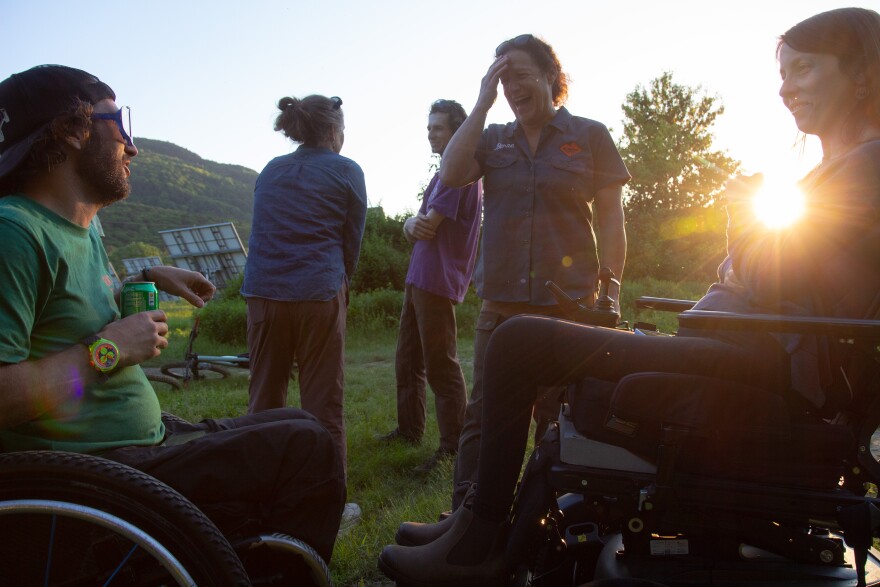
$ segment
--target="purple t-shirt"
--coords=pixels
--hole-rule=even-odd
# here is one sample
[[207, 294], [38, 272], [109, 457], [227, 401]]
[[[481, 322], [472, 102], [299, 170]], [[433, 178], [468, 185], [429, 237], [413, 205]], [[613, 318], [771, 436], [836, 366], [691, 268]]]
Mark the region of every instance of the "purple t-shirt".
[[482, 189], [480, 180], [462, 188], [449, 188], [439, 181], [439, 173], [428, 183], [419, 213], [426, 214], [432, 209], [446, 217], [438, 227], [435, 237], [430, 240], [420, 240], [415, 243], [409, 266], [406, 283], [423, 290], [460, 302], [464, 299], [473, 271], [481, 219]]

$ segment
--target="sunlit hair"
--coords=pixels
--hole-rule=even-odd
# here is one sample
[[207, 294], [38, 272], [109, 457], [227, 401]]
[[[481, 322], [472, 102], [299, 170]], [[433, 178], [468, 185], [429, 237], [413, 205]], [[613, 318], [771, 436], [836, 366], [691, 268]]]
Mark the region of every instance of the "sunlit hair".
[[274, 130], [281, 132], [290, 139], [308, 146], [316, 146], [332, 138], [334, 130], [342, 129], [343, 123], [343, 114], [338, 102], [325, 96], [319, 95], [310, 95], [301, 99], [286, 97], [280, 99], [277, 106], [280, 111], [274, 123]]
[[91, 116], [93, 112], [93, 105], [77, 98], [69, 112], [58, 116], [45, 125], [40, 134], [36, 137], [28, 154], [16, 168], [16, 169], [0, 180], [0, 197], [22, 192], [29, 181], [35, 178], [48, 173], [66, 161], [65, 138], [75, 136], [86, 142], [89, 138], [92, 126]]
[[799, 23], [780, 36], [777, 48], [777, 57], [784, 43], [798, 52], [829, 54], [837, 57], [841, 71], [850, 77], [857, 86], [866, 86], [867, 96], [859, 101], [845, 122], [844, 131], [846, 137], [851, 139], [856, 136], [867, 121], [880, 125], [880, 14], [872, 10], [852, 7], [832, 10], [815, 15]]
[[458, 129], [467, 117], [465, 110], [459, 103], [453, 100], [440, 99], [431, 104], [429, 115], [440, 113], [447, 114], [450, 127], [453, 133]]
[[500, 57], [513, 49], [519, 49], [529, 54], [543, 73], [551, 73], [555, 78], [552, 86], [553, 107], [558, 107], [564, 104], [567, 99], [569, 77], [562, 70], [561, 64], [552, 47], [542, 40], [532, 35], [522, 35], [505, 41], [496, 48], [496, 58]]

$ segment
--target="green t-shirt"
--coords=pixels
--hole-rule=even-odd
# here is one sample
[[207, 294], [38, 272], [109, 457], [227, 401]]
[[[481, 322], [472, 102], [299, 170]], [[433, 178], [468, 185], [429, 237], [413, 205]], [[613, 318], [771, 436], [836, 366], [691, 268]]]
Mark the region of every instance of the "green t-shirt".
[[[0, 241], [3, 251], [0, 260], [0, 363], [14, 364], [26, 360], [36, 360], [65, 350], [87, 336], [98, 332], [109, 322], [119, 318], [106, 252], [94, 226], [87, 229], [74, 224], [24, 196], [0, 197]], [[69, 399], [34, 420], [13, 428], [0, 431], [0, 441], [4, 450], [63, 450], [75, 452], [94, 452], [130, 445], [149, 445], [159, 443], [164, 435], [159, 403], [149, 382], [139, 365], [122, 369], [102, 384], [83, 387], [77, 373], [73, 373]]]

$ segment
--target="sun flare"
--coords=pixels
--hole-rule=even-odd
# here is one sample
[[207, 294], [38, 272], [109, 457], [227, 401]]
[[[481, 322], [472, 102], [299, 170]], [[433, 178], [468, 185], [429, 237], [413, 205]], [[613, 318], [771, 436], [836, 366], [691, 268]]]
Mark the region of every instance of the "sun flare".
[[792, 225], [803, 215], [805, 207], [804, 196], [794, 182], [787, 182], [772, 178], [766, 178], [762, 186], [755, 195], [753, 203], [756, 216], [770, 229], [781, 229]]

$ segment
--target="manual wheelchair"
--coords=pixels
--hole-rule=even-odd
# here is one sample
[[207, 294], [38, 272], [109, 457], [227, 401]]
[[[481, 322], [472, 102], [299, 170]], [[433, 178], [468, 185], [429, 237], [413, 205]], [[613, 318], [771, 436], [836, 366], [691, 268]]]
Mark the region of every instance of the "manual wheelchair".
[[830, 411], [813, 418], [795, 416], [778, 393], [705, 377], [639, 372], [613, 384], [591, 379], [569, 387], [559, 418], [533, 452], [517, 489], [506, 555], [513, 569], [512, 584], [523, 586], [604, 585], [729, 586], [797, 584], [802, 586], [879, 585], [880, 571], [874, 548], [880, 534], [880, 435], [880, 320], [853, 320], [721, 313], [690, 310], [694, 302], [642, 297], [638, 307], [679, 312], [679, 325], [688, 328], [790, 332], [828, 336], [837, 352], [847, 357], [846, 385], [835, 389]]
[[171, 487], [140, 471], [96, 456], [54, 451], [29, 451], [0, 454], [0, 583], [19, 587], [116, 585], [150, 587], [173, 585], [188, 586], [310, 585], [319, 587], [332, 586], [329, 570], [322, 558], [304, 541], [282, 534], [262, 534], [246, 524], [224, 535], [204, 513]]

